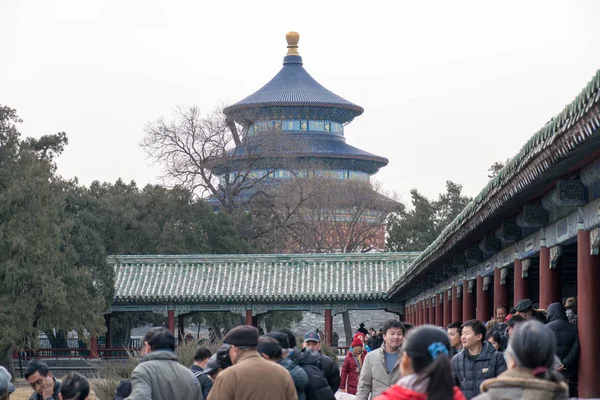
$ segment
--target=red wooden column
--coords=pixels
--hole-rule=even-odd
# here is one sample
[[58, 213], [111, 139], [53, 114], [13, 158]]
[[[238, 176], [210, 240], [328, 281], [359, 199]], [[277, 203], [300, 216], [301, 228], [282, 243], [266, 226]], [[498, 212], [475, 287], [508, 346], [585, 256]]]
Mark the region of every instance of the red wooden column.
[[469, 293], [469, 280], [463, 280], [463, 311], [462, 316], [463, 318], [461, 322], [466, 322], [464, 321], [475, 319], [475, 312], [476, 308], [475, 299], [475, 293]]
[[245, 324], [248, 325], [252, 326], [253, 325], [253, 321], [252, 310], [246, 310], [246, 313]]
[[417, 325], [421, 325], [422, 323], [422, 303], [423, 302], [419, 301], [417, 303]]
[[508, 288], [506, 284], [502, 285], [502, 269], [498, 268], [494, 270], [494, 308], [493, 312], [494, 318], [496, 315], [496, 311], [499, 306], [504, 306], [508, 307]]
[[179, 314], [181, 315], [178, 315], [178, 334], [179, 344], [182, 344], [184, 341], [185, 316], [183, 314]]
[[425, 324], [429, 324], [429, 317], [430, 303], [428, 299], [425, 299], [424, 302], [425, 307], [424, 310], [424, 319], [423, 323]]
[[174, 310], [168, 310], [168, 319], [167, 326], [173, 335], [175, 335], [175, 319]]
[[452, 322], [461, 322], [462, 320], [462, 299], [458, 299], [458, 288], [455, 284], [452, 287], [452, 316], [451, 318]]
[[541, 246], [540, 249], [539, 270], [540, 282], [540, 292], [539, 301], [541, 309], [546, 309], [552, 302], [561, 302], [560, 291], [560, 277], [558, 269], [550, 269], [550, 253], [549, 248], [545, 246]]
[[600, 371], [600, 358], [598, 354], [597, 337], [600, 327], [600, 259], [598, 255], [591, 255], [590, 232], [579, 228], [577, 236], [577, 290], [578, 324], [579, 339], [581, 348], [579, 364], [579, 398], [600, 398], [600, 379], [598, 379], [598, 371]]
[[90, 341], [90, 353], [89, 358], [93, 359], [98, 358], [98, 350], [97, 337], [95, 336], [91, 336]]
[[332, 310], [330, 309], [325, 309], [325, 337], [327, 345], [331, 346], [333, 338], [333, 323]]
[[513, 304], [516, 305], [520, 300], [524, 299], [529, 298], [529, 283], [527, 279], [523, 277], [523, 261], [517, 257], [514, 261], [514, 289]]
[[436, 296], [436, 325], [444, 327], [443, 320], [443, 293], [438, 293]]
[[448, 295], [448, 291], [446, 288], [444, 291], [443, 318], [443, 326], [448, 326], [451, 322], [451, 300]]
[[436, 301], [436, 297], [430, 297], [429, 302], [430, 306], [429, 307], [429, 316], [428, 323], [434, 325], [435, 323], [435, 317]]
[[112, 347], [111, 334], [111, 315], [110, 313], [108, 314], [104, 314], [105, 324], [106, 329], [105, 338], [105, 348], [110, 348]]
[[483, 276], [477, 276], [477, 281], [476, 285], [477, 295], [476, 319], [483, 322], [488, 321], [490, 316], [489, 309], [489, 292], [484, 291], [483, 282]]

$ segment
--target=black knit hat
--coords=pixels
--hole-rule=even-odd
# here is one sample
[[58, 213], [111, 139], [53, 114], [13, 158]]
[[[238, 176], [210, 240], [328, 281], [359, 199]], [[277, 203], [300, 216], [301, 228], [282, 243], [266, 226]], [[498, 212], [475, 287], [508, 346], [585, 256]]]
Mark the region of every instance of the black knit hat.
[[258, 346], [259, 332], [257, 328], [252, 326], [246, 325], [241, 325], [234, 328], [225, 335], [224, 339], [224, 343], [236, 346], [245, 346], [254, 347]]
[[278, 341], [278, 342], [282, 348], [282, 349], [286, 349], [290, 348], [288, 337], [285, 333], [279, 332], [270, 332], [265, 335], [265, 336], [273, 338]]

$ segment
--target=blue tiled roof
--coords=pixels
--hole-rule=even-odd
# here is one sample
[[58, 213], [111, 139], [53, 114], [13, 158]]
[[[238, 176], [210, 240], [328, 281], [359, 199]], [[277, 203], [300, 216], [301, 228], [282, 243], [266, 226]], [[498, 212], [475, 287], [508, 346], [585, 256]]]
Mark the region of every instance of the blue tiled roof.
[[248, 150], [247, 145], [243, 144], [235, 149], [236, 156], [244, 160], [250, 153], [252, 157], [261, 156], [269, 158], [290, 156], [301, 157], [332, 158], [338, 158], [356, 160], [363, 160], [369, 162], [369, 173], [375, 173], [378, 169], [387, 165], [388, 161], [387, 159], [357, 148], [346, 143], [344, 139], [340, 139], [331, 135], [280, 134], [276, 136], [278, 140], [266, 141], [265, 147], [259, 145]]
[[224, 109], [225, 114], [232, 114], [239, 110], [249, 108], [271, 106], [312, 106], [335, 107], [350, 110], [357, 116], [363, 113], [363, 108], [348, 101], [330, 91], [317, 82], [302, 66], [302, 58], [298, 56], [285, 56], [284, 61], [284, 66], [276, 76], [259, 90], [242, 100]]

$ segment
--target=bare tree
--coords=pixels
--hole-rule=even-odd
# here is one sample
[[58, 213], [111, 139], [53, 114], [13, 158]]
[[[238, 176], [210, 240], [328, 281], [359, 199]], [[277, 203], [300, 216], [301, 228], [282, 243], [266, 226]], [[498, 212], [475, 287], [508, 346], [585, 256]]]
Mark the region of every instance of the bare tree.
[[386, 217], [399, 204], [376, 192], [368, 182], [330, 177], [330, 166], [306, 156], [298, 158], [297, 154], [311, 154], [311, 145], [295, 135], [283, 135], [274, 129], [250, 135], [219, 109], [203, 117], [197, 107], [184, 108], [179, 107], [174, 110], [174, 118], [169, 121], [162, 118], [146, 125], [141, 146], [151, 159], [162, 167], [162, 179], [166, 184], [183, 186], [203, 197], [209, 197], [218, 202], [221, 209], [231, 214], [239, 213], [244, 236], [252, 241], [254, 251], [343, 252], [368, 251], [373, 248], [383, 248], [383, 243], [376, 243], [384, 237]]
[[187, 188], [201, 196], [213, 196], [227, 212], [232, 212], [239, 206], [238, 202], [244, 198], [241, 193], [252, 191], [255, 186], [268, 177], [270, 171], [259, 168], [260, 161], [269, 151], [269, 134], [253, 140], [243, 140], [240, 126], [223, 114], [220, 108], [203, 117], [197, 107], [182, 108], [178, 106], [174, 111], [174, 119], [169, 121], [162, 118], [146, 125], [144, 137], [140, 144], [151, 160], [162, 167], [162, 180], [169, 185], [178, 185]]

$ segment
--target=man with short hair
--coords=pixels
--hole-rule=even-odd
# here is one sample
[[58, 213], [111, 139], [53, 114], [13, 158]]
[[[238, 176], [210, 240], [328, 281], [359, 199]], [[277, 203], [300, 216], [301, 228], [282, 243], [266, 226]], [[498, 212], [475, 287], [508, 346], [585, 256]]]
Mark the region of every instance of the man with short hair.
[[258, 347], [258, 351], [261, 356], [267, 360], [277, 363], [286, 369], [290, 374], [294, 383], [298, 397], [298, 400], [306, 400], [305, 390], [309, 382], [308, 376], [304, 370], [287, 358], [283, 358], [282, 349], [285, 348], [289, 348], [289, 343], [286, 335], [279, 332], [273, 332], [265, 336], [259, 338]]
[[212, 355], [209, 349], [205, 347], [197, 347], [194, 357], [194, 364], [190, 368], [195, 377], [197, 378], [202, 390], [203, 396], [206, 400], [211, 389], [213, 384], [211, 379], [207, 375], [203, 373], [209, 360]]
[[447, 328], [447, 333], [449, 337], [451, 348], [451, 352], [450, 357], [452, 357], [458, 353], [462, 350], [461, 340], [462, 328], [462, 324], [459, 322], [454, 322], [449, 324]]
[[524, 318], [519, 315], [515, 314], [509, 320], [507, 324], [507, 341], [508, 341], [513, 331], [517, 324], [522, 323], [526, 321]]
[[506, 317], [508, 313], [508, 309], [507, 306], [503, 305], [501, 305], [496, 308], [496, 317], [500, 323], [505, 321]]
[[55, 379], [49, 369], [47, 364], [38, 361], [32, 360], [29, 365], [25, 373], [25, 378], [33, 389], [34, 393], [31, 395], [30, 400], [59, 400], [60, 380]]
[[12, 382], [12, 376], [4, 366], [0, 366], [0, 400], [8, 400], [11, 394], [15, 391], [15, 387]]
[[172, 333], [165, 327], [153, 327], [144, 335], [142, 351], [143, 357], [140, 363], [136, 366], [131, 375], [132, 391], [127, 400], [163, 400], [180, 399], [203, 400], [203, 395], [198, 381], [190, 370], [179, 363], [175, 351], [175, 339]]
[[[218, 374], [207, 400], [274, 400], [289, 399], [296, 400], [297, 396], [293, 381], [287, 370], [278, 364], [263, 359], [257, 351], [259, 335], [258, 329], [252, 326], [242, 325], [234, 328], [228, 332], [224, 339], [224, 345], [233, 365], [225, 369]], [[174, 397], [184, 399], [184, 396]]]
[[405, 330], [404, 324], [397, 320], [389, 320], [383, 324], [383, 343], [380, 348], [367, 354], [360, 375], [356, 396], [356, 400], [368, 400], [370, 394], [373, 399], [398, 381], [400, 377], [400, 370], [399, 366], [402, 353], [402, 346]]
[[484, 380], [496, 377], [507, 369], [506, 363], [502, 354], [494, 349], [485, 339], [486, 333], [486, 329], [482, 322], [477, 320], [470, 320], [463, 323], [461, 339], [463, 351], [454, 356], [451, 362], [455, 379], [455, 383], [461, 390], [467, 399], [471, 399], [480, 393], [480, 385]]
[[341, 381], [340, 371], [338, 365], [329, 357], [321, 353], [322, 344], [318, 335], [314, 332], [309, 332], [304, 336], [303, 349], [309, 349], [316, 352], [320, 355], [320, 368], [334, 394], [338, 391]]

